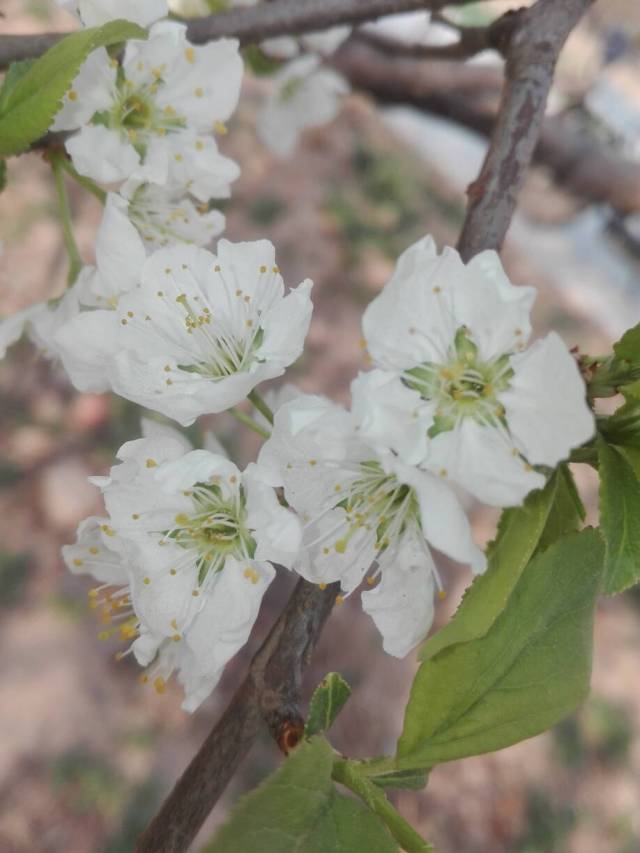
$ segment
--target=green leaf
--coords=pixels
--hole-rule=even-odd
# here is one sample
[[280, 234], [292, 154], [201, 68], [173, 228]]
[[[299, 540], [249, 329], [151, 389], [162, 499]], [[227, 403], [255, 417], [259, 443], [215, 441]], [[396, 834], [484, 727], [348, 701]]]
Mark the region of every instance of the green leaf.
[[334, 672], [326, 675], [322, 682], [318, 685], [311, 698], [305, 730], [307, 736], [311, 736], [329, 729], [351, 694], [351, 689], [347, 682], [339, 674]]
[[324, 738], [314, 738], [295, 748], [288, 759], [258, 788], [242, 799], [210, 844], [205, 846], [203, 853], [316, 853], [398, 853], [398, 848], [379, 819], [360, 802], [339, 794], [331, 781], [334, 757], [331, 747]]
[[614, 352], [617, 359], [632, 362], [640, 361], [640, 323], [627, 331], [618, 342], [613, 345]]
[[579, 510], [574, 503], [574, 510], [569, 495], [576, 487], [571, 488], [571, 476], [565, 465], [561, 466], [550, 479], [544, 489], [531, 493], [522, 506], [505, 510], [501, 517], [496, 538], [488, 550], [488, 568], [484, 574], [476, 578], [466, 591], [460, 606], [453, 619], [425, 643], [418, 656], [422, 660], [429, 660], [449, 646], [484, 636], [504, 608], [523, 570], [538, 548], [549, 544], [555, 535], [577, 527]]
[[393, 788], [413, 790], [421, 790], [426, 786], [428, 778], [428, 771], [411, 769], [407, 770], [394, 771], [377, 775], [368, 776], [373, 783], [383, 788]]
[[505, 609], [482, 638], [446, 649], [435, 658], [422, 664], [414, 680], [396, 759], [398, 769], [430, 766], [445, 761], [499, 749], [544, 731], [574, 710], [588, 692], [591, 666], [593, 610], [602, 574], [605, 547], [597, 530], [589, 529], [566, 536], [535, 557], [524, 570]]
[[0, 193], [5, 189], [7, 182], [7, 171], [6, 160], [0, 158]]
[[7, 70], [0, 91], [0, 114], [4, 111], [6, 102], [11, 92], [19, 81], [35, 63], [36, 59], [26, 59], [12, 63]]
[[249, 45], [243, 49], [242, 53], [248, 68], [256, 76], [271, 76], [282, 67], [283, 63], [279, 60], [269, 56], [257, 45]]
[[148, 34], [146, 30], [128, 21], [116, 20], [99, 27], [80, 30], [65, 37], [27, 68], [20, 63], [21, 67], [14, 72], [0, 104], [0, 157], [15, 155], [26, 149], [47, 131], [60, 107], [62, 98], [70, 86], [85, 59], [96, 48], [120, 43], [132, 38], [146, 39]]
[[602, 438], [598, 438], [599, 469], [600, 475], [600, 519], [601, 529], [606, 545], [606, 554], [603, 587], [605, 594], [614, 594], [622, 591], [640, 580], [640, 485], [633, 467], [619, 450], [607, 444]]
[[[640, 448], [640, 401], [630, 397], [629, 401], [620, 407], [609, 417], [602, 419], [599, 424], [599, 430], [609, 444]], [[624, 388], [634, 388], [633, 385]]]

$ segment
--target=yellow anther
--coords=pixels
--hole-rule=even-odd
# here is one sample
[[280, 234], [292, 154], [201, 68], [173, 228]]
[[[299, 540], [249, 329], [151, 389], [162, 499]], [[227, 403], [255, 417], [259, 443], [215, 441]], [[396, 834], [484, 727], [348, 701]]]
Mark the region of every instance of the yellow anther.
[[248, 328], [252, 328], [253, 326], [253, 320], [249, 319], [246, 321], [246, 325]]
[[441, 287], [439, 286], [434, 286], [432, 290], [433, 294], [437, 294], [441, 292]]
[[103, 641], [104, 641], [108, 640], [111, 635], [111, 631], [103, 631], [98, 634], [98, 640]]
[[199, 597], [199, 593], [200, 594], [198, 590], [193, 590], [192, 592], [192, 596], [195, 597]]
[[202, 140], [197, 140], [195, 144], [195, 148], [200, 151], [204, 149], [204, 144]]
[[169, 573], [171, 576], [175, 576], [177, 574], [177, 570], [175, 568], [171, 568], [169, 571]]
[[228, 133], [228, 129], [226, 125], [222, 122], [216, 121], [213, 126], [214, 132], [215, 132], [221, 135], [225, 135]]
[[317, 464], [317, 460], [315, 459], [310, 459], [309, 461], [308, 459], [308, 464], [313, 467], [314, 466]]
[[340, 484], [336, 484], [334, 487], [334, 491], [337, 493], [339, 493], [340, 492], [342, 488]]
[[326, 556], [327, 555], [330, 553], [330, 548], [326, 547], [323, 547], [323, 552]]
[[370, 586], [374, 585], [376, 580], [377, 579], [373, 576], [368, 576], [366, 580], [367, 584]]
[[122, 318], [121, 323], [123, 326], [127, 325], [128, 322], [127, 319]]
[[166, 684], [164, 679], [160, 675], [153, 681], [155, 691], [159, 694], [165, 693], [166, 689]]
[[70, 89], [67, 94], [68, 99], [71, 101], [76, 101], [78, 97], [76, 90]]
[[278, 266], [276, 265], [272, 267], [272, 272], [275, 274], [279, 274], [280, 272], [280, 270]]
[[195, 96], [200, 98], [204, 96], [204, 92], [202, 88], [201, 87], [197, 87], [194, 91]]
[[143, 582], [145, 585], [149, 585], [151, 582], [150, 578], [147, 576], [143, 578]]
[[157, 467], [157, 463], [158, 464], [156, 460], [152, 458], [147, 458], [146, 462], [146, 466], [148, 469], [152, 468]]
[[84, 565], [84, 560], [80, 558], [75, 558], [73, 561], [74, 566], [79, 567], [83, 565]]
[[182, 638], [181, 634], [177, 633], [176, 633], [172, 635], [172, 640], [176, 642], [180, 641]]
[[131, 639], [137, 636], [137, 632], [136, 628], [132, 625], [124, 624], [119, 629], [120, 638], [124, 640]]
[[146, 674], [142, 674], [139, 678], [139, 681], [144, 684], [148, 683], [149, 679], [149, 678]]
[[344, 600], [344, 596], [340, 595], [338, 595], [335, 600], [335, 604], [338, 605], [338, 606], [343, 604], [345, 599]]
[[439, 476], [444, 478], [448, 476], [448, 470], [445, 468], [441, 468], [439, 472]]
[[533, 467], [531, 464], [527, 463], [525, 463], [524, 466], [523, 465], [525, 471], [529, 472], [533, 471]]
[[131, 518], [134, 520], [139, 520], [140, 516], [138, 513], [132, 513]]
[[232, 475], [229, 477], [229, 481], [231, 484], [235, 484], [237, 481], [237, 477], [236, 475]]
[[185, 57], [188, 62], [193, 63], [195, 60], [195, 52], [193, 48], [194, 47], [187, 47], [184, 53]]
[[113, 537], [116, 535], [115, 530], [108, 525], [104, 524], [100, 526], [101, 531], [105, 533], [105, 535], [110, 536], [108, 537]]
[[175, 161], [180, 162], [184, 159], [183, 158], [181, 154], [177, 153], [174, 156]]
[[261, 274], [263, 274], [267, 272], [267, 268], [265, 265], [261, 265], [259, 270]]
[[328, 585], [324, 582], [320, 582], [318, 585], [319, 589], [321, 590], [325, 590], [327, 586]]
[[180, 513], [175, 516], [175, 523], [181, 526], [186, 526], [189, 524], [189, 520], [188, 516], [184, 513]]
[[446, 597], [446, 591], [441, 589], [438, 593], [438, 596], [440, 600], [444, 600]]
[[336, 552], [341, 554], [345, 553], [347, 546], [347, 544], [346, 540], [342, 539], [343, 540], [338, 540], [335, 544], [335, 550]]

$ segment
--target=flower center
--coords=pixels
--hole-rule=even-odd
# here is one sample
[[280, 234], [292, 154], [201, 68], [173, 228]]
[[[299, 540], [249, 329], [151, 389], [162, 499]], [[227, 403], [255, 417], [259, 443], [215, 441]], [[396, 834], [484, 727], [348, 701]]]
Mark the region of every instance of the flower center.
[[[331, 544], [337, 553], [343, 554], [351, 547], [356, 550], [369, 545], [374, 538], [374, 549], [380, 554], [389, 548], [411, 523], [419, 523], [419, 512], [417, 499], [413, 490], [408, 486], [399, 482], [395, 475], [386, 473], [377, 461], [359, 462], [357, 475], [344, 489], [346, 496], [332, 507], [344, 509], [345, 515], [337, 530], [326, 532], [320, 539], [326, 539], [333, 532], [340, 537]], [[332, 549], [325, 544], [322, 552], [327, 556]], [[343, 491], [343, 485], [336, 484], [335, 489], [338, 494]]]
[[470, 417], [485, 425], [504, 424], [504, 409], [497, 396], [508, 388], [513, 372], [509, 364], [509, 355], [503, 355], [487, 362], [480, 360], [476, 345], [471, 341], [467, 328], [461, 327], [457, 333], [446, 364], [426, 362], [404, 372], [403, 380], [408, 387], [418, 392], [424, 400], [436, 402], [434, 422], [428, 433], [431, 437], [454, 428], [463, 418]]
[[178, 513], [175, 518], [175, 527], [164, 534], [167, 539], [171, 539], [186, 550], [196, 551], [196, 563], [198, 570], [198, 583], [202, 584], [209, 573], [216, 573], [223, 569], [227, 557], [233, 557], [239, 560], [252, 559], [256, 545], [246, 524], [247, 513], [242, 488], [236, 495], [224, 496], [219, 485], [198, 483], [184, 494], [192, 498], [193, 508], [191, 512]]
[[[246, 336], [240, 336], [235, 332], [236, 322], [231, 329], [221, 314], [215, 316], [208, 307], [197, 306], [185, 294], [181, 294], [175, 299], [185, 313], [184, 323], [187, 333], [196, 337], [200, 345], [203, 358], [194, 363], [177, 365], [181, 370], [191, 373], [197, 373], [208, 379], [219, 380], [239, 372], [247, 372], [256, 359], [256, 353], [263, 341], [264, 332], [259, 323], [259, 317], [253, 318], [247, 303], [243, 303], [243, 325], [246, 330]], [[235, 296], [242, 299], [241, 292]]]

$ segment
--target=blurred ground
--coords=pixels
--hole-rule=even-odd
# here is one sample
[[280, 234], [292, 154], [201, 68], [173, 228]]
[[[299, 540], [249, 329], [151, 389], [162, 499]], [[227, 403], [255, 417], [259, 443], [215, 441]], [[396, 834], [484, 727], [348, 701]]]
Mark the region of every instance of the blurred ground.
[[[139, 684], [135, 665], [113, 660], [118, 646], [97, 642], [98, 627], [86, 605], [87, 582], [67, 574], [59, 558], [60, 545], [72, 540], [77, 522], [100, 507], [86, 477], [107, 470], [120, 443], [138, 434], [139, 409], [118, 399], [75, 394], [58, 368], [38, 358], [29, 344], [21, 343], [0, 366], [0, 849], [4, 853], [125, 853], [231, 696], [251, 653], [289, 594], [293, 579], [283, 576], [272, 586], [251, 645], [228, 669], [218, 690], [193, 717], [182, 712], [177, 688], [160, 697]], [[308, 134], [295, 160], [277, 163], [256, 143], [252, 121], [258, 86], [252, 83], [226, 140], [226, 148], [244, 167], [228, 211], [230, 240], [267, 237], [275, 243], [286, 281], [293, 285], [308, 275], [315, 280], [315, 313], [306, 353], [294, 371], [304, 389], [346, 400], [350, 380], [362, 366], [359, 321], [364, 306], [387, 280], [398, 253], [427, 230], [441, 243], [454, 242], [464, 213], [463, 188], [483, 151], [481, 142], [439, 124], [411, 151], [365, 99], [353, 96], [334, 126]], [[499, 753], [437, 767], [425, 792], [396, 794], [398, 807], [442, 853], [631, 853], [640, 849], [640, 594], [603, 601], [598, 610], [593, 695], [578, 714], [549, 733]], [[530, 179], [504, 255], [512, 279], [540, 287], [535, 319], [539, 333], [558, 327], [568, 343], [590, 352], [605, 351], [618, 333], [638, 318], [640, 299], [636, 247], [623, 239], [606, 209], [586, 209], [557, 191], [539, 170]], [[332, 615], [307, 679], [310, 688], [329, 670], [341, 670], [355, 691], [333, 734], [334, 744], [352, 756], [392, 751], [415, 665], [413, 655], [401, 663], [384, 655], [372, 623], [362, 615], [356, 595]], [[61, 292], [66, 270], [49, 171], [36, 154], [9, 163], [9, 188], [0, 197], [0, 238], [6, 245], [0, 272], [0, 315]], [[622, 75], [640, 99], [640, 14], [633, 0], [597, 4], [564, 55], [553, 104], [565, 104], [603, 80]], [[252, 753], [202, 833], [204, 840], [240, 793], [262, 778], [280, 759], [266, 736]], [[64, 28], [69, 20], [44, 2], [3, 1], [1, 32]], [[79, 242], [88, 261], [100, 213], [97, 203], [71, 188]], [[244, 463], [256, 452], [252, 437], [239, 442], [235, 425], [222, 416], [210, 422], [221, 440]], [[454, 566], [442, 566], [449, 597], [438, 612], [441, 623], [452, 612], [468, 576]], [[473, 508], [478, 539], [490, 538], [495, 520], [491, 513]], [[595, 483], [586, 470], [575, 471], [593, 513]], [[616, 61], [604, 65], [612, 44], [619, 46]], [[610, 133], [609, 144], [628, 144]]]

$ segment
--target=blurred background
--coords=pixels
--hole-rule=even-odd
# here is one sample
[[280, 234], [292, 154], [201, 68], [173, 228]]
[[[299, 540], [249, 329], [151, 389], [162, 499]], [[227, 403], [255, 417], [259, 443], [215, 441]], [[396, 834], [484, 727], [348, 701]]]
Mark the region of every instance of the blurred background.
[[[99, 624], [87, 606], [88, 581], [68, 574], [59, 557], [60, 546], [73, 540], [78, 521], [100, 510], [99, 496], [86, 477], [108, 470], [121, 443], [139, 435], [140, 409], [118, 398], [76, 394], [61, 371], [22, 341], [0, 365], [0, 852], [14, 853], [127, 853], [231, 696], [251, 656], [292, 589], [293, 579], [283, 573], [271, 587], [250, 645], [230, 664], [217, 691], [192, 717], [180, 709], [181, 692], [173, 683], [162, 697], [140, 683], [135, 663], [114, 660], [118, 642], [98, 642]], [[387, 105], [381, 110], [368, 95], [355, 92], [332, 125], [306, 133], [294, 158], [279, 162], [256, 140], [254, 115], [267, 82], [250, 78], [222, 148], [243, 166], [227, 210], [229, 239], [271, 239], [287, 284], [295, 285], [307, 275], [315, 281], [315, 311], [306, 353], [288, 377], [310, 392], [322, 392], [346, 403], [350, 381], [363, 366], [359, 324], [363, 308], [387, 281], [398, 253], [427, 231], [441, 244], [454, 244], [464, 216], [465, 189], [478, 173], [486, 145], [482, 122], [467, 113], [466, 127], [443, 118], [450, 94], [433, 99], [432, 112]], [[569, 344], [589, 353], [604, 352], [640, 314], [640, 5], [636, 0], [600, 0], [572, 36], [562, 57], [551, 99], [546, 160], [530, 172], [504, 251], [504, 260], [512, 281], [539, 287], [534, 320], [537, 335], [555, 327]], [[501, 752], [437, 767], [425, 791], [392, 794], [399, 809], [441, 853], [632, 853], [640, 849], [640, 594], [632, 592], [600, 603], [597, 613], [593, 693], [578, 713], [548, 733]], [[329, 670], [340, 670], [355, 692], [331, 734], [335, 746], [353, 757], [392, 752], [416, 663], [414, 654], [401, 662], [383, 655], [378, 634], [353, 595], [330, 619], [306, 679], [309, 691]], [[0, 316], [63, 292], [67, 265], [49, 169], [37, 153], [9, 161], [9, 186], [0, 196]], [[45, 0], [1, 0], [0, 33], [68, 29], [71, 19]], [[281, 759], [265, 733], [213, 813], [193, 849], [198, 849], [240, 794], [261, 780]], [[465, 97], [472, 108], [495, 109], [500, 75], [500, 59], [484, 54], [466, 67]], [[88, 263], [101, 213], [95, 199], [70, 185], [79, 244]], [[207, 423], [241, 465], [253, 459], [258, 445], [223, 415]], [[443, 561], [447, 599], [438, 609], [439, 625], [451, 616], [469, 576]], [[492, 1], [456, 10], [459, 21], [482, 24], [513, 4]], [[493, 512], [470, 505], [479, 542], [491, 538], [497, 521]], [[593, 519], [597, 484], [584, 465], [575, 473]], [[565, 159], [552, 159], [554, 139]]]

